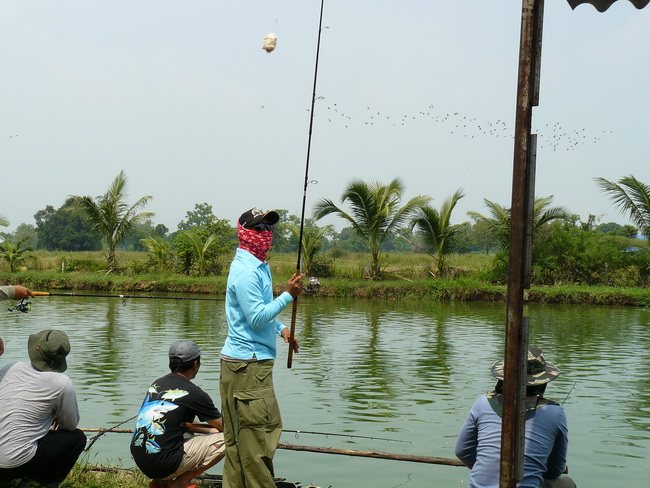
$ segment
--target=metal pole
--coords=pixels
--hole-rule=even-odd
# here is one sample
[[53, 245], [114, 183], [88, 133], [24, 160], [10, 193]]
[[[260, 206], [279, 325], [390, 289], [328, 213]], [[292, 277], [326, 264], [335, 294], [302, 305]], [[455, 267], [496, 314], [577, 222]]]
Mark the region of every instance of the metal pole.
[[522, 0], [522, 11], [517, 98], [514, 149], [510, 238], [509, 245], [509, 260], [504, 377], [504, 402], [502, 428], [500, 472], [500, 488], [514, 488], [523, 475], [525, 369], [528, 334], [526, 322], [523, 317], [523, 294], [525, 283], [525, 247], [526, 237], [532, 223], [527, 220], [532, 185], [527, 184], [533, 180], [527, 168], [530, 160], [532, 107], [537, 101], [539, 74], [539, 54], [541, 50], [541, 27], [543, 15], [543, 0]]

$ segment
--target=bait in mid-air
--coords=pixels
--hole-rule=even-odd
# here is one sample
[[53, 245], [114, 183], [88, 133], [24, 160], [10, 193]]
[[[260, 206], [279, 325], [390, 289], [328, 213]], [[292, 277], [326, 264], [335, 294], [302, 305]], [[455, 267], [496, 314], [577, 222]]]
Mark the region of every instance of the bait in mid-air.
[[273, 33], [271, 33], [266, 36], [265, 36], [263, 40], [262, 47], [267, 53], [270, 53], [275, 50], [277, 42], [277, 36]]

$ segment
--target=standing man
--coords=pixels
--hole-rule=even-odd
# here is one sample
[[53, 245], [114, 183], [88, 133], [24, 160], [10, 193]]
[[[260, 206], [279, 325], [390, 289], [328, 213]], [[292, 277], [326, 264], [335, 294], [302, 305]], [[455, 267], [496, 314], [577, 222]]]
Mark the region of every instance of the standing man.
[[[273, 456], [282, 431], [281, 415], [274, 391], [272, 371], [276, 354], [276, 337], [281, 336], [285, 343], [289, 342], [290, 330], [275, 318], [284, 308], [302, 293], [302, 275], [296, 272], [288, 282], [285, 291], [274, 299], [271, 274], [266, 259], [273, 237], [273, 227], [280, 219], [276, 211], [263, 212], [254, 208], [242, 213], [237, 225], [239, 245], [228, 276], [225, 307], [228, 326], [228, 335], [221, 353], [221, 376], [220, 380], [226, 454], [223, 475], [225, 488], [274, 488]], [[298, 353], [299, 345], [295, 340], [292, 351]]]
[[[224, 457], [224, 447], [221, 415], [208, 394], [191, 381], [197, 376], [201, 364], [199, 347], [192, 340], [179, 340], [171, 345], [169, 352], [169, 363], [170, 373], [156, 380], [149, 388], [139, 413], [131, 443], [130, 450], [137, 465], [145, 475], [151, 478], [150, 488], [186, 488], [192, 486], [191, 480], [219, 462]], [[197, 417], [208, 424], [208, 428], [189, 425]], [[191, 436], [184, 441], [185, 432], [200, 432], [208, 435]]]
[[[32, 292], [28, 289], [24, 287], [19, 285], [13, 286], [0, 286], [0, 301], [9, 299], [20, 300], [30, 297], [34, 296]], [[0, 340], [0, 357], [4, 352], [4, 344], [1, 337]]]
[[86, 437], [77, 427], [79, 420], [79, 412], [75, 394], [70, 378], [62, 373], [67, 369], [66, 357], [70, 351], [68, 335], [58, 330], [44, 330], [29, 336], [28, 345], [29, 362], [17, 362], [9, 364], [0, 370], [0, 469], [0, 484], [19, 478], [27, 478], [50, 488], [57, 488], [66, 477], [86, 445]]
[[[575, 484], [571, 478], [562, 474], [566, 469], [566, 457], [568, 446], [568, 434], [566, 417], [562, 406], [542, 396], [548, 383], [559, 376], [560, 372], [558, 368], [546, 361], [540, 347], [528, 346], [525, 426], [524, 479], [517, 484], [517, 488], [575, 488]], [[494, 391], [480, 396], [472, 407], [458, 437], [455, 449], [456, 455], [471, 471], [467, 488], [498, 488], [499, 480], [503, 395], [504, 361], [496, 361], [492, 367], [492, 375], [498, 380]]]

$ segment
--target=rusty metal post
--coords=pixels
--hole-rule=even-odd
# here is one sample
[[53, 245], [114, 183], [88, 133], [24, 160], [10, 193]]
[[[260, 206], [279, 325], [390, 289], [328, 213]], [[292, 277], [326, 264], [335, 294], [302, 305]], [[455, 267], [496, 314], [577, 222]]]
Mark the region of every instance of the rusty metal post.
[[509, 262], [504, 377], [504, 402], [502, 428], [500, 472], [500, 488], [515, 488], [517, 481], [523, 478], [525, 369], [528, 334], [527, 323], [523, 316], [524, 289], [526, 281], [525, 270], [525, 256], [526, 236], [532, 224], [528, 219], [531, 193], [534, 189], [534, 177], [529, 168], [531, 145], [534, 141], [531, 135], [532, 107], [537, 104], [539, 81], [539, 67], [541, 48], [541, 33], [543, 14], [543, 0], [522, 0], [522, 12], [514, 148], [510, 236], [509, 247]]

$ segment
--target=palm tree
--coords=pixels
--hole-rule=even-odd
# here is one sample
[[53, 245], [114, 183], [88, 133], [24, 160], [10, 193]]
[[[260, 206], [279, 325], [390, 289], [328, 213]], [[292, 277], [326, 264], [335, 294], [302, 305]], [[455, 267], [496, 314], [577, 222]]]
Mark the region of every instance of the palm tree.
[[416, 209], [428, 203], [432, 198], [425, 196], [417, 196], [412, 198], [404, 205], [400, 207], [403, 185], [400, 179], [395, 178], [387, 186], [377, 182], [367, 183], [359, 179], [355, 179], [349, 183], [341, 197], [341, 203], [348, 202], [351, 208], [351, 214], [335, 205], [330, 199], [321, 199], [315, 206], [315, 213], [314, 218], [317, 220], [331, 214], [336, 214], [349, 222], [357, 235], [366, 240], [371, 254], [370, 278], [377, 279], [380, 275], [380, 264], [379, 259], [381, 246], [387, 238], [392, 237], [397, 229], [406, 222]]
[[150, 261], [154, 263], [159, 273], [160, 273], [164, 270], [170, 255], [170, 247], [169, 243], [159, 236], [150, 236], [140, 240], [141, 244], [147, 249]]
[[458, 189], [454, 194], [444, 201], [439, 211], [427, 205], [423, 206], [416, 210], [415, 215], [412, 219], [409, 227], [412, 231], [416, 227], [422, 236], [430, 252], [435, 258], [438, 276], [444, 276], [446, 269], [446, 258], [450, 251], [454, 235], [458, 232], [459, 227], [450, 224], [451, 214], [458, 201], [465, 196], [462, 189]]
[[185, 235], [191, 244], [192, 252], [196, 258], [196, 262], [198, 269], [198, 276], [205, 276], [206, 253], [208, 250], [217, 240], [216, 234], [211, 234], [204, 240], [200, 237], [198, 233], [193, 231], [181, 231], [184, 236]]
[[15, 273], [19, 268], [19, 267], [28, 261], [34, 259], [33, 250], [27, 243], [32, 236], [25, 236], [17, 241], [16, 245], [13, 245], [7, 238], [0, 245], [0, 257], [9, 264], [10, 272]]
[[[302, 271], [309, 277], [311, 273], [311, 268], [314, 261], [315, 254], [322, 248], [323, 238], [327, 233], [332, 232], [332, 225], [328, 225], [323, 227], [311, 226], [305, 226], [303, 230], [302, 243], [302, 250], [301, 254], [302, 260]], [[285, 225], [297, 241], [300, 237], [300, 227], [297, 225]]]
[[639, 181], [634, 176], [630, 175], [622, 178], [616, 183], [610, 181], [600, 177], [594, 179], [602, 190], [610, 196], [620, 211], [624, 213], [628, 213], [631, 219], [639, 229], [640, 233], [644, 235], [650, 235], [650, 186]]
[[72, 196], [74, 202], [82, 211], [87, 221], [92, 227], [108, 244], [108, 252], [107, 256], [108, 266], [108, 272], [114, 271], [116, 264], [115, 248], [126, 237], [132, 228], [154, 215], [152, 212], [137, 212], [151, 200], [151, 196], [141, 197], [134, 205], [129, 205], [126, 201], [126, 193], [127, 179], [123, 169], [115, 179], [105, 194], [94, 199], [88, 196]]
[[1, 215], [0, 216], [0, 226], [5, 226], [5, 227], [9, 225], [9, 220], [5, 217]]
[[[483, 199], [490, 212], [491, 218], [477, 212], [469, 211], [468, 215], [478, 222], [481, 221], [485, 222], [489, 225], [501, 248], [505, 250], [509, 247], [511, 210], [489, 200]], [[543, 225], [554, 220], [563, 219], [567, 218], [568, 212], [564, 207], [550, 207], [553, 196], [548, 196], [534, 199], [533, 216], [533, 233]]]

